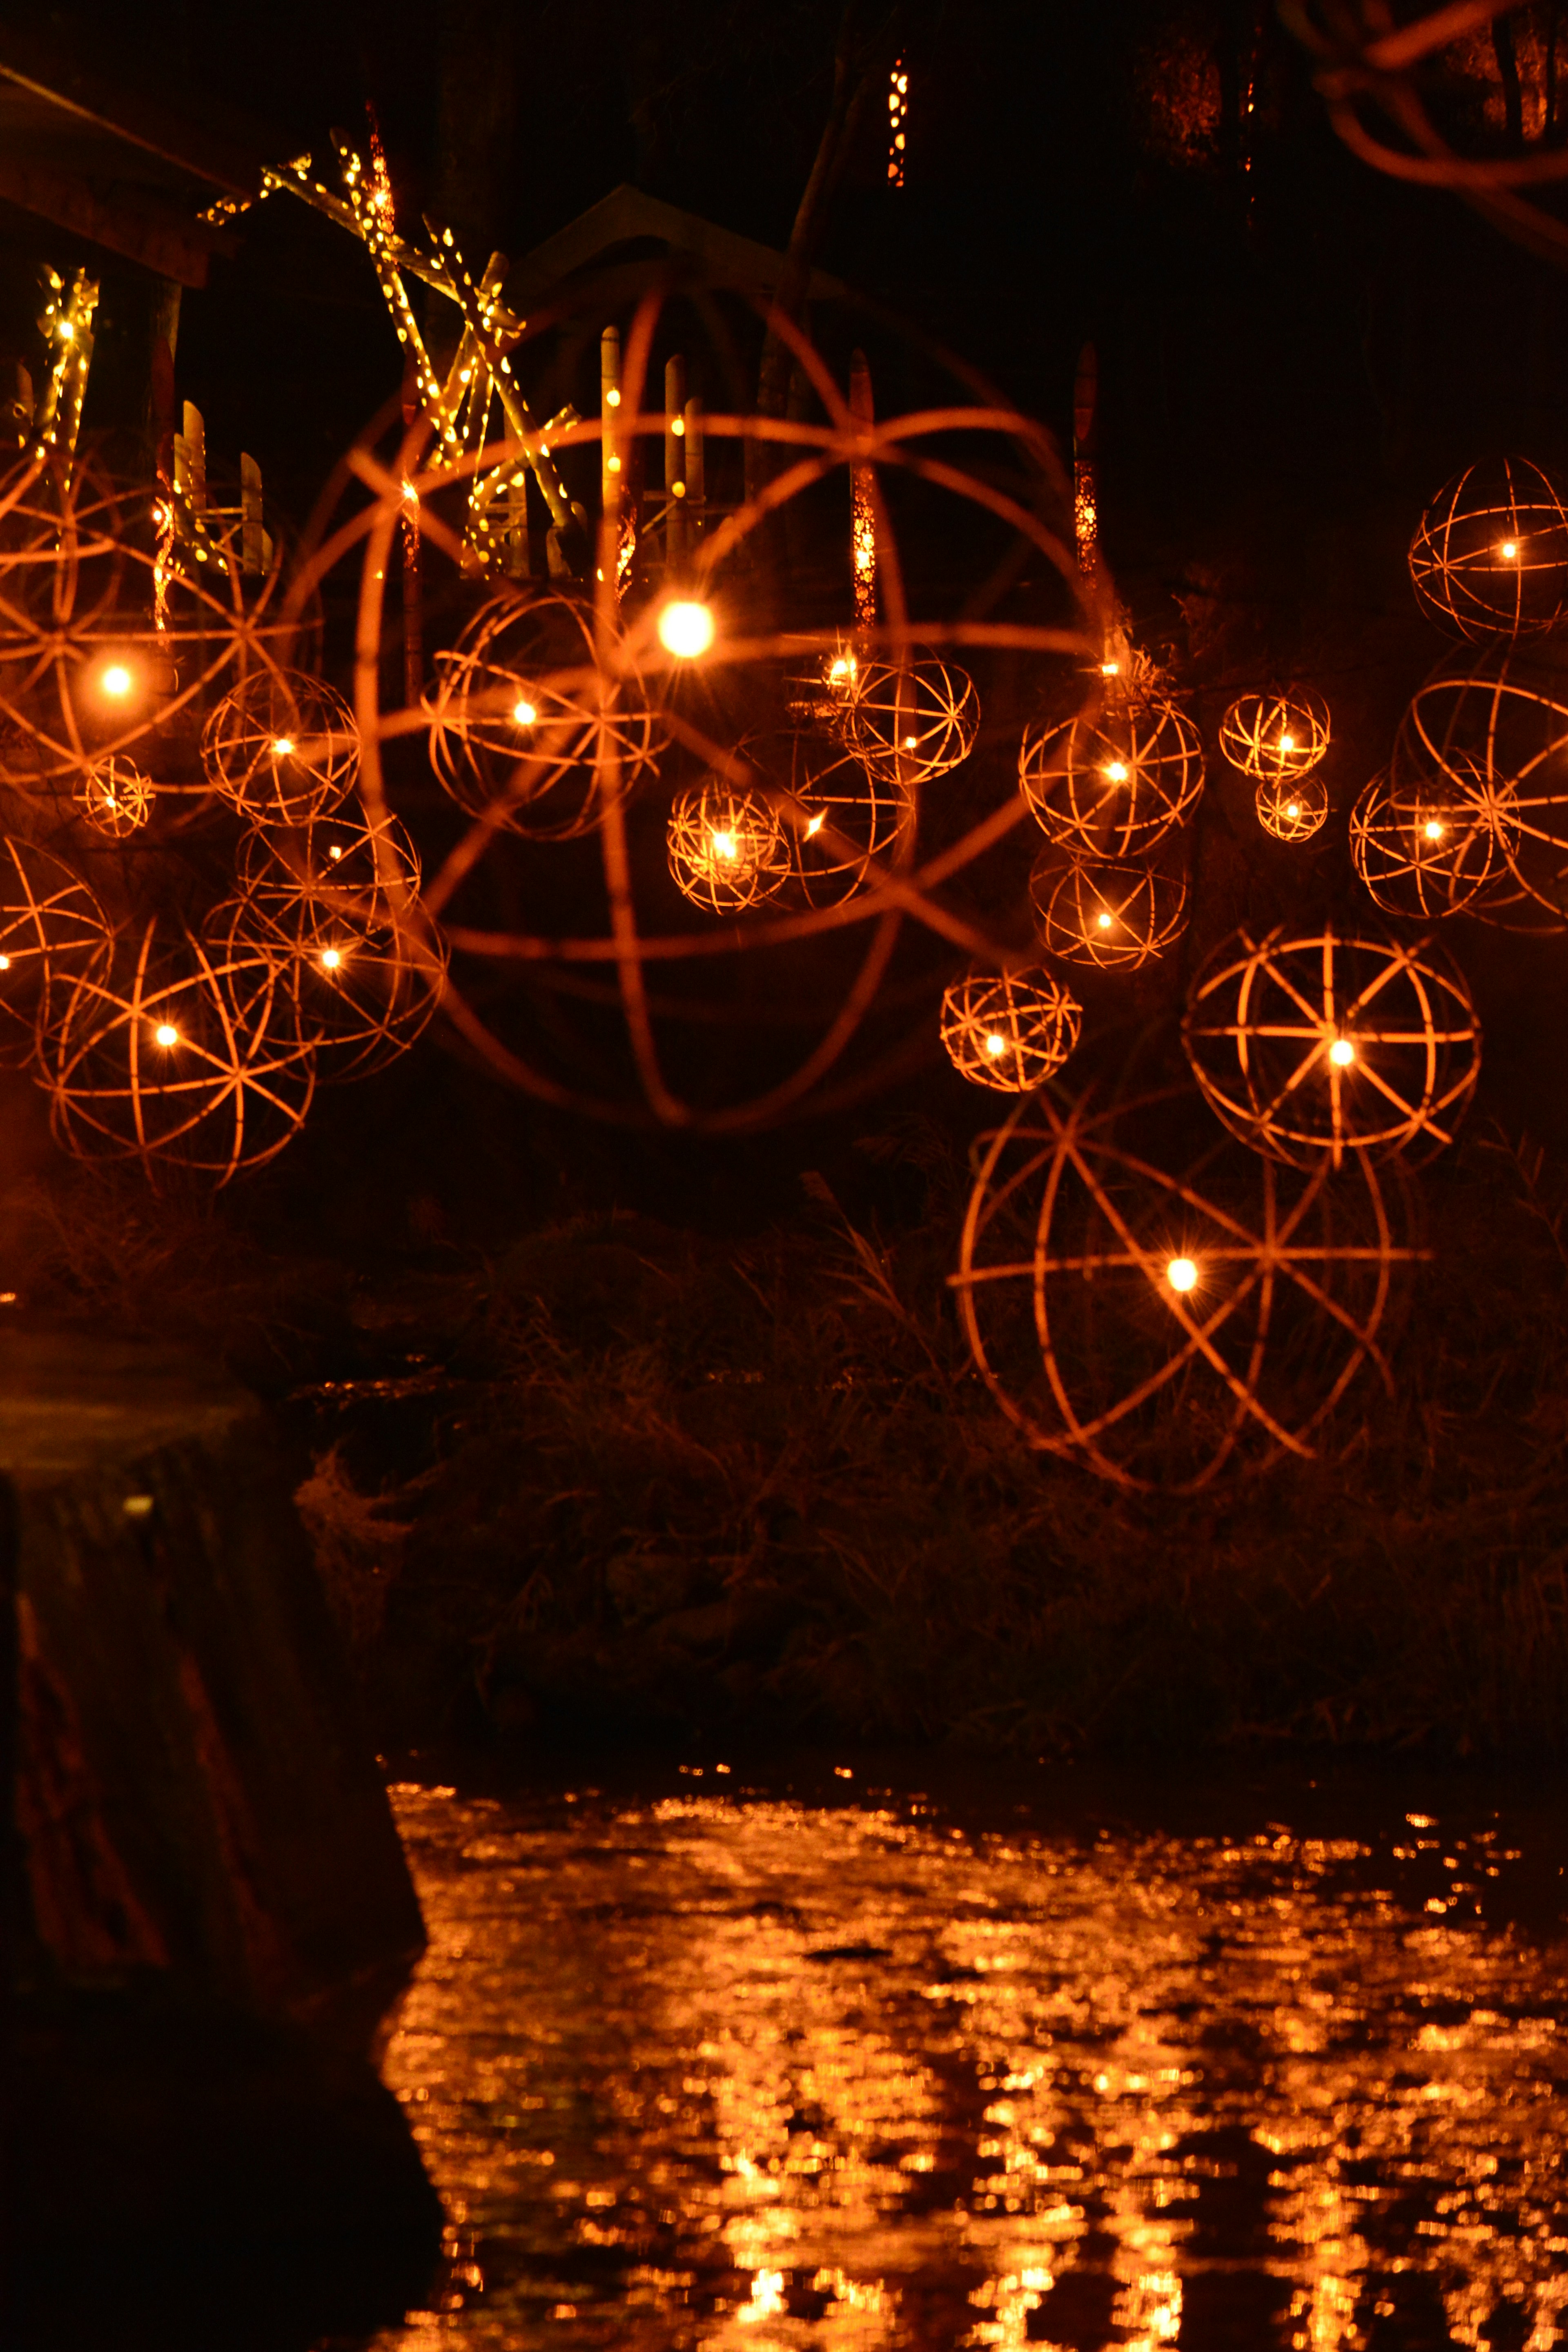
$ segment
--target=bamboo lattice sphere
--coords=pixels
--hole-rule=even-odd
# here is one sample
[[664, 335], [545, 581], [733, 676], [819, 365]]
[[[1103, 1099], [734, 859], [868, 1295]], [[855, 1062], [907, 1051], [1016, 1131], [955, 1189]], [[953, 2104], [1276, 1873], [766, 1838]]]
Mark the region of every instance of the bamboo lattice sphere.
[[1327, 788], [1320, 775], [1310, 773], [1292, 780], [1263, 779], [1257, 785], [1253, 801], [1259, 824], [1271, 836], [1289, 844], [1312, 838], [1324, 825], [1330, 810]]
[[0, 1055], [10, 1061], [23, 1060], [35, 1050], [37, 1039], [48, 1034], [75, 981], [97, 970], [107, 958], [113, 934], [111, 924], [89, 885], [59, 858], [31, 842], [0, 837]]
[[371, 923], [382, 919], [388, 904], [397, 908], [417, 895], [421, 866], [415, 845], [400, 820], [389, 814], [377, 824], [355, 802], [299, 827], [258, 826], [243, 836], [235, 863], [241, 893], [270, 919], [279, 919], [303, 906], [319, 918]]
[[1391, 913], [1423, 918], [1441, 918], [1468, 908], [1483, 892], [1510, 878], [1510, 861], [1520, 835], [1510, 792], [1494, 790], [1483, 771], [1462, 753], [1452, 753], [1449, 768], [1396, 783], [1386, 774], [1374, 778], [1353, 805], [1350, 821], [1350, 845], [1355, 870], [1376, 903]]
[[432, 761], [447, 791], [468, 813], [534, 838], [565, 838], [592, 830], [605, 806], [628, 793], [649, 767], [658, 748], [655, 722], [618, 635], [606, 642], [597, 631], [594, 613], [561, 593], [539, 591], [526, 596], [509, 592], [482, 609], [452, 650], [437, 656], [437, 684], [427, 701]]
[[874, 773], [906, 789], [914, 789], [955, 769], [973, 751], [980, 725], [979, 696], [972, 679], [963, 668], [928, 654], [916, 654], [899, 665], [862, 660], [844, 722], [847, 740]]
[[1293, 688], [1288, 695], [1247, 694], [1236, 698], [1226, 711], [1219, 728], [1219, 748], [1228, 762], [1258, 782], [1290, 783], [1307, 776], [1322, 761], [1331, 741], [1330, 712], [1324, 698], [1310, 688]]
[[713, 777], [677, 796], [666, 827], [669, 870], [681, 892], [694, 904], [716, 914], [739, 912], [776, 894], [790, 875], [790, 854], [780, 820], [763, 797]]
[[315, 1082], [315, 1049], [302, 1034], [285, 962], [246, 942], [226, 954], [155, 920], [131, 940], [115, 966], [99, 968], [72, 983], [58, 1027], [40, 1053], [37, 1076], [48, 1091], [56, 1139], [77, 1155], [136, 1158], [155, 1181], [160, 1162], [172, 1160], [226, 1184], [239, 1170], [271, 1159], [297, 1133], [310, 1107]]
[[213, 910], [203, 926], [203, 940], [216, 960], [242, 966], [248, 956], [268, 959], [292, 999], [298, 1032], [314, 1047], [321, 1082], [342, 1082], [374, 1075], [406, 1051], [426, 1030], [440, 1002], [447, 961], [445, 944], [414, 902], [395, 907], [390, 896], [363, 893], [352, 899], [296, 898], [268, 908], [254, 897], [228, 902]]
[[110, 754], [87, 769], [74, 796], [86, 822], [96, 830], [112, 838], [125, 838], [148, 822], [154, 793], [149, 778], [123, 754]]
[[1255, 1150], [1302, 1166], [1324, 1158], [1338, 1167], [1348, 1153], [1427, 1159], [1451, 1141], [1476, 1086], [1480, 1058], [1480, 1029], [1463, 975], [1436, 943], [1340, 935], [1331, 928], [1303, 935], [1280, 925], [1261, 938], [1241, 929], [1217, 950], [1193, 983], [1184, 1024], [1184, 1043], [1198, 1082], [1215, 1112]]
[[358, 773], [360, 749], [357, 723], [343, 698], [322, 680], [297, 671], [266, 668], [252, 673], [222, 699], [209, 718], [202, 738], [203, 766], [211, 787], [252, 820], [298, 825], [341, 802], [353, 788]]
[[1184, 929], [1187, 919], [1187, 884], [1184, 871], [1173, 861], [1077, 858], [1048, 849], [1037, 863], [1030, 882], [1042, 947], [1052, 955], [1109, 970], [1136, 968], [1158, 957]]
[[1528, 460], [1505, 457], [1472, 467], [1448, 483], [1424, 514], [1409, 551], [1409, 565], [1417, 599], [1430, 618], [1472, 640], [1511, 639], [1541, 634], [1555, 626], [1568, 609], [1568, 511], [1548, 475]]
[[1052, 841], [1077, 854], [1110, 858], [1138, 857], [1149, 853], [1190, 814], [1203, 790], [1205, 772], [1198, 732], [1175, 705], [1162, 698], [1116, 698], [1068, 721], [1026, 731], [1019, 751], [1020, 785], [1040, 825]]
[[1081, 1028], [1081, 1008], [1069, 992], [1043, 969], [1026, 972], [992, 973], [973, 971], [945, 991], [940, 1026], [942, 1043], [959, 1073], [972, 1081], [1004, 1092], [1022, 1093], [1038, 1086], [1061, 1067], [1078, 1042]]
[[1568, 919], [1568, 675], [1553, 662], [1510, 648], [1480, 656], [1465, 667], [1442, 666], [1415, 694], [1401, 724], [1391, 770], [1394, 788], [1399, 793], [1479, 793], [1496, 818], [1500, 861], [1488, 884], [1468, 903], [1468, 910], [1491, 920], [1507, 902], [1532, 900], [1541, 911], [1538, 926], [1561, 929]]
[[1384, 1190], [1365, 1160], [1336, 1176], [1324, 1160], [1304, 1172], [1261, 1159], [1215, 1129], [1191, 1094], [1104, 1108], [1067, 1103], [1050, 1087], [1026, 1099], [986, 1145], [966, 1218], [955, 1288], [974, 1360], [998, 1404], [1034, 1446], [1073, 1458], [1109, 1481], [1142, 1491], [1191, 1492], [1280, 1454], [1310, 1456], [1363, 1366], [1389, 1378], [1377, 1345], [1398, 1264], [1416, 1254], [1396, 1244]]
[[743, 756], [763, 782], [795, 803], [786, 835], [794, 886], [809, 907], [842, 904], [864, 887], [877, 861], [895, 858], [911, 835], [916, 815], [914, 796], [836, 742], [813, 734], [793, 731], [753, 739], [743, 747]]

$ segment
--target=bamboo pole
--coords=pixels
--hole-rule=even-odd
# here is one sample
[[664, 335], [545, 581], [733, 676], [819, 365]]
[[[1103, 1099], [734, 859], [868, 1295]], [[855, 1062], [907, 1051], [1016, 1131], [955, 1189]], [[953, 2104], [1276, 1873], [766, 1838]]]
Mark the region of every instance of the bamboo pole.
[[[876, 620], [876, 585], [875, 471], [871, 466], [852, 463], [850, 469], [852, 520], [852, 562], [855, 623], [858, 633], [873, 629]], [[857, 424], [868, 429], [874, 422], [874, 400], [869, 367], [864, 353], [858, 349], [851, 353], [848, 394], [849, 412]]]
[[1099, 570], [1099, 529], [1096, 461], [1097, 446], [1098, 365], [1095, 346], [1089, 341], [1080, 352], [1074, 385], [1074, 521], [1079, 569], [1087, 577], [1093, 577]]
[[242, 453], [240, 458], [240, 548], [242, 574], [258, 577], [266, 569], [262, 475], [258, 462], [247, 454]]
[[687, 488], [685, 504], [693, 547], [701, 539], [705, 519], [706, 497], [705, 474], [705, 415], [702, 398], [694, 394], [687, 399], [683, 411], [686, 478]]
[[664, 478], [666, 499], [666, 572], [673, 577], [683, 572], [689, 559], [686, 436], [687, 373], [685, 359], [678, 355], [668, 360], [665, 371], [665, 428]]

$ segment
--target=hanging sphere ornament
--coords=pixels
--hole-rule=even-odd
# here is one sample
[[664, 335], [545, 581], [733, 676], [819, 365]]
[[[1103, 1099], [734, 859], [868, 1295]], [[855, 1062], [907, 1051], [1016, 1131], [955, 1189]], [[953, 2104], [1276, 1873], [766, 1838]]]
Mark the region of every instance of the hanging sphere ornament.
[[73, 796], [86, 822], [97, 831], [116, 839], [127, 837], [147, 823], [153, 801], [153, 787], [145, 774], [126, 755], [111, 754], [88, 767]]
[[1005, 973], [972, 971], [945, 991], [941, 1015], [941, 1039], [956, 1069], [970, 1081], [1004, 1092], [1021, 1093], [1038, 1086], [1061, 1067], [1079, 1040], [1082, 1010], [1068, 990], [1043, 969]]
[[742, 756], [765, 785], [795, 803], [784, 828], [794, 888], [808, 906], [817, 908], [842, 904], [865, 887], [876, 862], [893, 859], [909, 841], [917, 817], [915, 795], [867, 766], [857, 754], [831, 740], [807, 732], [794, 731], [752, 739], [742, 748]]
[[239, 941], [221, 950], [155, 918], [126, 943], [115, 963], [99, 965], [71, 983], [57, 1027], [39, 1050], [37, 1075], [49, 1094], [56, 1140], [79, 1157], [136, 1158], [155, 1183], [163, 1162], [174, 1161], [222, 1183], [276, 1155], [298, 1132], [310, 1106], [316, 1074], [314, 1047], [302, 1033], [286, 962], [258, 943]]
[[1417, 600], [1430, 619], [1472, 641], [1511, 640], [1549, 632], [1568, 612], [1568, 512], [1553, 482], [1539, 466], [1519, 457], [1501, 457], [1472, 466], [1446, 485], [1423, 515], [1409, 551], [1409, 568]]
[[1123, 1105], [1070, 1104], [1050, 1086], [1029, 1097], [986, 1142], [967, 1213], [954, 1289], [975, 1363], [1000, 1408], [1035, 1447], [1068, 1456], [1116, 1485], [1149, 1492], [1190, 1493], [1284, 1454], [1309, 1458], [1322, 1448], [1331, 1417], [1365, 1366], [1389, 1379], [1378, 1344], [1400, 1265], [1418, 1254], [1396, 1243], [1386, 1183], [1363, 1159], [1337, 1177], [1323, 1160], [1304, 1171], [1261, 1159], [1218, 1131], [1186, 1089]]
[[542, 839], [566, 838], [593, 830], [605, 808], [628, 793], [650, 766], [659, 746], [658, 731], [623, 640], [587, 608], [560, 592], [536, 590], [523, 595], [510, 590], [483, 607], [450, 650], [437, 655], [435, 685], [426, 701], [432, 761], [445, 788], [464, 810], [518, 834]]
[[1354, 869], [1376, 903], [1391, 913], [1437, 919], [1472, 908], [1480, 896], [1511, 880], [1510, 858], [1520, 838], [1511, 790], [1494, 788], [1482, 768], [1462, 752], [1452, 752], [1448, 766], [1428, 776], [1409, 776], [1397, 783], [1386, 773], [1373, 779], [1352, 807], [1348, 834]]
[[1265, 778], [1257, 783], [1254, 798], [1255, 810], [1263, 830], [1280, 841], [1295, 844], [1313, 837], [1327, 821], [1330, 803], [1326, 786], [1319, 775], [1310, 773], [1289, 780]]
[[1107, 970], [1134, 969], [1158, 957], [1186, 926], [1187, 884], [1184, 869], [1172, 858], [1157, 856], [1136, 861], [1072, 856], [1059, 850], [1047, 850], [1036, 864], [1030, 885], [1042, 948], [1055, 956]]
[[1213, 1109], [1245, 1141], [1259, 1151], [1303, 1166], [1326, 1159], [1337, 1168], [1351, 1154], [1426, 1160], [1452, 1141], [1479, 1076], [1480, 1029], [1468, 987], [1453, 961], [1431, 939], [1409, 944], [1373, 935], [1345, 935], [1329, 928], [1305, 934], [1282, 924], [1260, 938], [1243, 928], [1215, 951], [1193, 982], [1184, 1022], [1184, 1044], [1197, 1080]]
[[9, 836], [0, 838], [0, 1059], [14, 1063], [25, 1061], [51, 1033], [74, 982], [99, 970], [110, 954], [114, 929], [89, 884], [59, 858], [35, 844]]
[[1494, 818], [1501, 863], [1468, 903], [1470, 912], [1497, 920], [1499, 908], [1533, 899], [1541, 914], [1523, 910], [1530, 928], [1561, 929], [1568, 920], [1568, 672], [1543, 654], [1508, 647], [1485, 653], [1463, 664], [1442, 665], [1412, 697], [1396, 740], [1390, 777], [1395, 793], [1480, 795]]
[[699, 786], [683, 791], [675, 800], [667, 824], [667, 846], [669, 869], [679, 889], [694, 905], [718, 914], [737, 913], [778, 893], [790, 875], [790, 855], [780, 819], [762, 795], [710, 776]]
[[420, 863], [416, 846], [402, 822], [391, 814], [375, 823], [356, 801], [298, 827], [264, 825], [252, 828], [241, 840], [235, 863], [240, 892], [263, 917], [288, 929], [295, 910], [304, 907], [316, 918], [371, 925], [416, 898], [420, 881]]
[[1205, 784], [1205, 766], [1198, 731], [1175, 704], [1162, 697], [1113, 689], [1089, 709], [1068, 720], [1025, 730], [1017, 765], [1022, 791], [1047, 838], [1075, 854], [1110, 858], [1138, 857], [1151, 851], [1192, 813]]
[[1261, 783], [1290, 783], [1306, 777], [1322, 761], [1331, 741], [1330, 713], [1325, 700], [1312, 689], [1296, 688], [1288, 694], [1247, 693], [1231, 703], [1220, 724], [1218, 741], [1223, 756], [1244, 774]]
[[270, 898], [265, 888], [212, 910], [201, 933], [215, 957], [240, 963], [247, 954], [261, 954], [276, 964], [294, 999], [298, 1029], [315, 1047], [321, 1082], [343, 1082], [374, 1075], [406, 1051], [426, 1029], [441, 1000], [447, 961], [447, 948], [414, 898], [395, 887], [369, 886]]
[[844, 718], [845, 738], [876, 775], [910, 791], [957, 768], [971, 753], [979, 732], [981, 703], [972, 677], [959, 667], [917, 648], [901, 663], [861, 660]]
[[360, 749], [357, 723], [343, 698], [325, 681], [297, 671], [268, 667], [252, 672], [217, 703], [204, 730], [201, 750], [204, 771], [211, 787], [254, 822], [300, 824], [342, 801], [357, 780]]

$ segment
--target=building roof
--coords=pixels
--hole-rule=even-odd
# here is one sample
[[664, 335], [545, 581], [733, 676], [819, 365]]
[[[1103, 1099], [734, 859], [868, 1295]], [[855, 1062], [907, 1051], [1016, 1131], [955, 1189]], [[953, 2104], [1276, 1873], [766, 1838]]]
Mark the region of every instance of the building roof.
[[[786, 258], [779, 252], [624, 184], [510, 266], [505, 284], [508, 306], [526, 311], [575, 274], [616, 257], [617, 247], [649, 242], [663, 246], [669, 255], [724, 284], [769, 290], [776, 284]], [[808, 287], [810, 299], [841, 299], [847, 290], [840, 281], [819, 270], [812, 270]]]

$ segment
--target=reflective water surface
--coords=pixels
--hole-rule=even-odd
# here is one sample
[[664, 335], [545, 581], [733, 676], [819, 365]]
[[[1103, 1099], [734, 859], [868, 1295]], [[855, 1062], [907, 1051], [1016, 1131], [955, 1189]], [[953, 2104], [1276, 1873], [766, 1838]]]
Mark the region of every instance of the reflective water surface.
[[1109, 1816], [1057, 1828], [1031, 1806], [996, 1805], [989, 1827], [923, 1799], [862, 1793], [858, 1772], [791, 1796], [708, 1768], [637, 1801], [584, 1790], [500, 1801], [408, 1785], [395, 1793], [432, 1937], [386, 2062], [451, 2217], [449, 2272], [428, 2311], [378, 2341], [378, 2352], [514, 2352], [531, 2346], [855, 2350], [994, 2345], [1192, 2352], [1413, 2352], [1447, 2344], [1538, 2352], [1568, 2341], [1568, 1965], [1561, 1856], [1543, 1802], [1542, 1839], [1474, 1799], [1423, 1813], [1405, 1796], [1366, 1806], [1354, 1836], [1319, 1801], [1210, 1803], [1205, 1826], [1152, 1829]]

